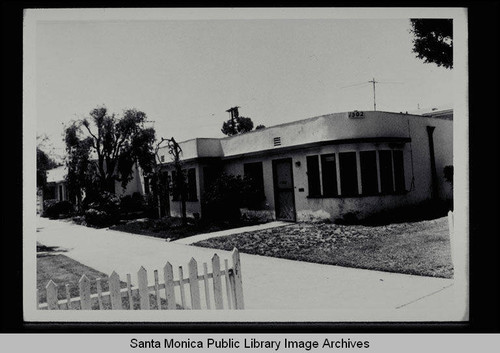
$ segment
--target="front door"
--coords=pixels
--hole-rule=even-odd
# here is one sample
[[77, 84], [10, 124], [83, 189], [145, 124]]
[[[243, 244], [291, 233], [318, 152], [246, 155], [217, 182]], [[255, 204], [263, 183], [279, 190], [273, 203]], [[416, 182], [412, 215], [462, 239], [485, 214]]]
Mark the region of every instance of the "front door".
[[276, 220], [295, 221], [296, 219], [294, 193], [292, 162], [291, 157], [286, 159], [273, 160], [273, 172], [274, 186], [275, 202]]

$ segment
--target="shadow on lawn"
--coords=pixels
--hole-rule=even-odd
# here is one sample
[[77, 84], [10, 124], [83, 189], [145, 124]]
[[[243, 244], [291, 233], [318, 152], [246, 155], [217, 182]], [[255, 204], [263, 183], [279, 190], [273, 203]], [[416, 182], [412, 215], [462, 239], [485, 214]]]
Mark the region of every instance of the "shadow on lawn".
[[69, 251], [66, 249], [55, 246], [46, 246], [37, 242], [37, 258], [49, 256], [52, 256]]

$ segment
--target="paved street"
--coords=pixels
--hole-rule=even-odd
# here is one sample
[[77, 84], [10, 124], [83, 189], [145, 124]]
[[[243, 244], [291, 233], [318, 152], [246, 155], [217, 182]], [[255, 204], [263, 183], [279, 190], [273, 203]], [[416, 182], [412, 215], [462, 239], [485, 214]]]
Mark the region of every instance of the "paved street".
[[[329, 321], [453, 321], [462, 319], [463, 313], [458, 310], [454, 299], [453, 280], [447, 279], [415, 276], [308, 263], [253, 255], [241, 254], [245, 308], [263, 310], [252, 314], [254, 320], [268, 320], [270, 311], [286, 309], [273, 320], [294, 321], [308, 320]], [[149, 279], [153, 282], [153, 269], [161, 270], [167, 261], [175, 267], [182, 266], [187, 270], [187, 264], [192, 256], [198, 261], [199, 271], [202, 272], [202, 262], [209, 262], [215, 252], [223, 259], [230, 259], [230, 252], [170, 242], [160, 239], [104, 229], [98, 230], [64, 222], [38, 218], [37, 241], [47, 246], [56, 246], [65, 250], [64, 255], [102, 272], [110, 274], [115, 269], [123, 279], [127, 273], [131, 273], [134, 284], [138, 268], [143, 265], [148, 271]]]

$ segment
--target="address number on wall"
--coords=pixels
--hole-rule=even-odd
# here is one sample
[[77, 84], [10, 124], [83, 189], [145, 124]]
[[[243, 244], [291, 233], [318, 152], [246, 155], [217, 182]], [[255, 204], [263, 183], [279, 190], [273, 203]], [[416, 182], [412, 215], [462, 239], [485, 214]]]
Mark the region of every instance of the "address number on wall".
[[364, 112], [360, 111], [351, 111], [353, 112], [348, 112], [348, 117], [351, 118], [364, 118]]

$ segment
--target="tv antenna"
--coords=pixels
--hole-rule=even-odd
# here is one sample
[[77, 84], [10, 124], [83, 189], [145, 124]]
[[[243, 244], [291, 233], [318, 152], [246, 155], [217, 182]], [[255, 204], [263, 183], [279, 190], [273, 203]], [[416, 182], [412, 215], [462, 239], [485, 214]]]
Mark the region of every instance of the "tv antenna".
[[376, 81], [374, 77], [372, 80], [342, 87], [340, 88], [342, 89], [357, 86], [363, 85], [371, 83], [373, 86], [373, 101], [374, 111], [376, 111], [376, 85], [377, 83], [388, 84], [403, 84], [403, 82], [387, 81], [382, 81], [384, 82], [378, 81]]

